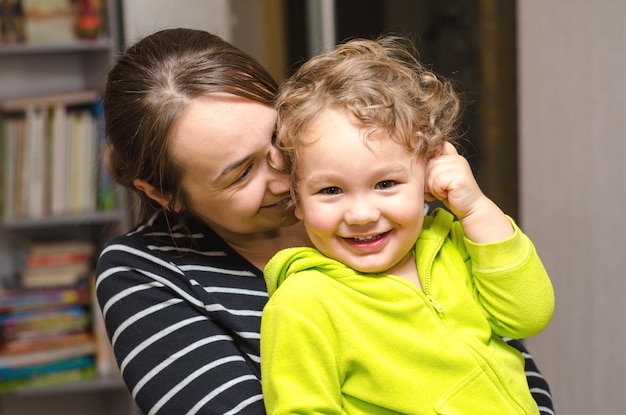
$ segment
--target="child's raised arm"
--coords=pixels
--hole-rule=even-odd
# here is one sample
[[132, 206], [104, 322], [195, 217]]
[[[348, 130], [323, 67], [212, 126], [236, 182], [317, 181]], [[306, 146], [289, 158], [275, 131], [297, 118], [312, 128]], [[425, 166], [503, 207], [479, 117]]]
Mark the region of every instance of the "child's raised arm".
[[514, 228], [502, 210], [490, 199], [484, 195], [474, 177], [470, 166], [466, 159], [458, 153], [455, 146], [446, 141], [440, 155], [430, 160], [427, 166], [425, 185], [425, 200], [430, 201], [438, 199], [456, 215], [460, 222], [467, 237], [475, 243], [488, 243], [500, 241], [508, 238], [513, 235]]

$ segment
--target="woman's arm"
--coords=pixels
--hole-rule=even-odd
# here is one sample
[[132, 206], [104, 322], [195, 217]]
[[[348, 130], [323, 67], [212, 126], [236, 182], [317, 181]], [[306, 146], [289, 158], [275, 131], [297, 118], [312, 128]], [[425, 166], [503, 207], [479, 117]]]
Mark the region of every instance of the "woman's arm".
[[259, 346], [260, 312], [266, 300], [263, 284], [255, 286], [255, 277], [239, 277], [233, 281], [242, 286], [229, 286], [228, 277], [217, 272], [204, 270], [201, 257], [186, 258], [186, 262], [195, 266], [194, 270], [185, 270], [148, 252], [125, 245], [113, 243], [104, 250], [98, 263], [96, 292], [113, 348], [124, 379], [136, 402], [145, 414], [183, 414], [189, 412], [203, 414], [264, 414], [260, 383]]

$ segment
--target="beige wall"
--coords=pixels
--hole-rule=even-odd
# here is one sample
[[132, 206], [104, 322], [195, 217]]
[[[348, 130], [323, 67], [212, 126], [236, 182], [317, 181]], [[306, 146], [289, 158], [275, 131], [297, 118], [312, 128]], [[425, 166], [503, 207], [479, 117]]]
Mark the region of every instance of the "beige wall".
[[282, 81], [286, 75], [285, 27], [283, 13], [283, 0], [230, 0], [230, 5], [234, 19], [233, 32], [233, 43], [260, 62], [278, 82]]
[[554, 283], [557, 299], [556, 313], [548, 329], [527, 343], [551, 384], [557, 413], [571, 415], [626, 414], [626, 222], [623, 217], [626, 206], [626, 30], [626, 0], [518, 0], [520, 111], [521, 222], [525, 230], [534, 240]]
[[124, 44], [133, 43], [157, 30], [166, 28], [183, 27], [206, 30], [218, 35], [228, 41], [233, 41], [232, 17], [230, 0], [178, 0], [174, 1], [168, 0], [122, 0], [122, 6], [124, 37]]

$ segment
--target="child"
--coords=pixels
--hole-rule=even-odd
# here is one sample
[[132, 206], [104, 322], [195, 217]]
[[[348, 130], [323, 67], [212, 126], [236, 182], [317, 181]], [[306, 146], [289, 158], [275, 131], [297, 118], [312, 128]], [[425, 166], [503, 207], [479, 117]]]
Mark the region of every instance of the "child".
[[[270, 297], [262, 316], [261, 353], [262, 385], [268, 414], [538, 414], [538, 408], [529, 391], [520, 353], [502, 341], [502, 337], [532, 337], [546, 327], [553, 313], [554, 300], [551, 282], [532, 244], [512, 220], [481, 192], [465, 159], [458, 155], [451, 141], [458, 115], [458, 100], [450, 84], [442, 81], [420, 64], [405, 39], [388, 37], [374, 41], [354, 39], [304, 64], [284, 85], [277, 101], [279, 119], [276, 143], [292, 176], [292, 189], [296, 216], [301, 219], [315, 248], [294, 248], [281, 251], [266, 265], [265, 276]], [[424, 217], [424, 200], [440, 199], [457, 218], [442, 208]]]

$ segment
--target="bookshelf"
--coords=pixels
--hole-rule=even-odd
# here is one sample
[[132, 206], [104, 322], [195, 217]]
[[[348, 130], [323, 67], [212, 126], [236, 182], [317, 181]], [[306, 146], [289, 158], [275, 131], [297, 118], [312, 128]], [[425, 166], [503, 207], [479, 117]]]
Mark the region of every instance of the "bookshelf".
[[[0, 214], [0, 282], [5, 287], [12, 284], [20, 270], [16, 260], [16, 246], [24, 240], [34, 243], [43, 243], [61, 240], [82, 241], [94, 247], [93, 259], [104, 242], [127, 227], [128, 202], [122, 192], [114, 191], [112, 202], [102, 203], [100, 184], [98, 151], [100, 147], [98, 100], [113, 58], [120, 48], [119, 25], [120, 0], [101, 0], [93, 3], [99, 5], [100, 29], [96, 35], [83, 25], [81, 37], [73, 36], [74, 27], [64, 29], [67, 33], [58, 36], [53, 31], [41, 37], [41, 28], [37, 38], [20, 41], [2, 39], [4, 32], [0, 29], [0, 129]], [[23, 387], [0, 393], [0, 415], [19, 414], [64, 414], [69, 412], [89, 415], [110, 414], [140, 414], [117, 373], [103, 373], [96, 364], [96, 375], [80, 379], [65, 379], [32, 387]], [[28, 159], [29, 172], [14, 166], [13, 176], [23, 175], [23, 190], [31, 195], [25, 199], [34, 205], [29, 210], [17, 211], [13, 203], [14, 193], [7, 190], [8, 162], [18, 160], [17, 156], [7, 158], [7, 120], [23, 119], [30, 132], [40, 130], [39, 146], [43, 143], [50, 149]], [[76, 136], [86, 137], [93, 133], [92, 139], [81, 141], [82, 156], [77, 158], [73, 167], [77, 169], [65, 171], [67, 187], [75, 190], [79, 181], [82, 190], [74, 195], [74, 204], [58, 202], [54, 208], [51, 191], [36, 194], [35, 189], [46, 189], [62, 182], [53, 180], [54, 167], [66, 167], [72, 164], [68, 155], [79, 151], [74, 147], [59, 147], [57, 154], [67, 156], [65, 161], [54, 163], [52, 144], [53, 120], [61, 119], [60, 110], [74, 117], [66, 120], [67, 125], [74, 125]], [[22, 0], [24, 9], [37, 4], [47, 7], [71, 4], [70, 0]], [[92, 334], [97, 326], [96, 316], [91, 314], [89, 329]], [[91, 297], [83, 306], [91, 313], [94, 305]], [[43, 115], [43, 121], [37, 124], [27, 117]], [[15, 142], [23, 143], [32, 139], [22, 135]], [[60, 20], [48, 25], [58, 29]], [[96, 342], [96, 347], [102, 347], [101, 338]], [[35, 144], [30, 146], [35, 151], [39, 145]], [[84, 174], [76, 174], [82, 167]], [[58, 18], [59, 13], [50, 13]], [[76, 114], [85, 114], [82, 119]]]

